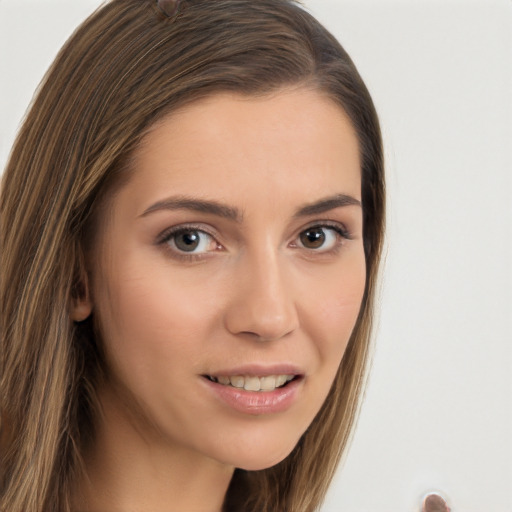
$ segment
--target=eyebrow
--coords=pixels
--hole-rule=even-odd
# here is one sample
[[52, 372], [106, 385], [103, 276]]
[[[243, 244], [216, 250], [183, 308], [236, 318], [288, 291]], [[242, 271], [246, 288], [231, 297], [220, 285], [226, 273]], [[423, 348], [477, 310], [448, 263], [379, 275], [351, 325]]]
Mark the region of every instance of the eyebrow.
[[[243, 219], [243, 214], [238, 208], [230, 206], [211, 200], [205, 200], [182, 196], [177, 196], [164, 199], [155, 203], [144, 211], [140, 216], [143, 217], [154, 212], [162, 210], [187, 210], [210, 214], [225, 218], [236, 222], [241, 223]], [[357, 206], [361, 207], [361, 202], [357, 199], [349, 195], [343, 194], [337, 194], [306, 205], [298, 209], [293, 218], [297, 218], [319, 214], [341, 207], [352, 206]]]
[[338, 194], [333, 196], [325, 198], [307, 205], [299, 209], [294, 216], [296, 218], [319, 214], [341, 207], [352, 206], [362, 206], [361, 201], [349, 195], [343, 194]]
[[215, 201], [198, 199], [182, 196], [171, 197], [157, 202], [144, 211], [141, 216], [141, 218], [153, 212], [163, 210], [187, 210], [210, 214], [229, 219], [238, 222], [242, 222], [243, 215], [237, 208], [228, 206]]

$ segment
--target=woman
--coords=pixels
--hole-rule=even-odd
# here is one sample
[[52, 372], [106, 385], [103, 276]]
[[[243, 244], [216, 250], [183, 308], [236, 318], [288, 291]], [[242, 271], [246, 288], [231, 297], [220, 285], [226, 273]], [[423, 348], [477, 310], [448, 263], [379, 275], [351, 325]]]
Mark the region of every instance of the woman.
[[312, 511], [318, 508], [350, 436], [361, 394], [367, 360], [375, 283], [383, 235], [384, 185], [380, 132], [373, 104], [350, 58], [323, 27], [292, 0], [155, 2], [151, 0], [113, 0], [93, 14], [68, 41], [49, 71], [18, 136], [3, 178], [1, 203], [3, 356], [2, 391], [2, 510], [25, 511]]

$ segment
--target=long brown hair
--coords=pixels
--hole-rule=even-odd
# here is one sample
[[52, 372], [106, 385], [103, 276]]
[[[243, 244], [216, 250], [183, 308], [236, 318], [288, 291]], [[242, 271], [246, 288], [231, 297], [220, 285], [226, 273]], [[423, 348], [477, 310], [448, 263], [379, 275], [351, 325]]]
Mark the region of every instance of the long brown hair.
[[349, 440], [359, 406], [367, 366], [377, 271], [384, 229], [384, 184], [382, 147], [378, 119], [371, 99], [352, 61], [333, 36], [293, 0], [182, 0], [178, 9], [166, 15], [153, 0], [111, 0], [87, 19], [67, 42], [46, 75], [17, 138], [4, 174], [1, 195], [1, 269], [2, 369], [1, 384], [2, 510], [13, 512], [61, 512], [70, 510], [70, 487], [79, 474], [82, 449], [93, 437], [92, 427], [96, 404], [95, 389], [101, 365], [101, 350], [91, 321], [75, 324], [69, 317], [69, 301], [80, 293], [86, 245], [101, 203], [126, 175], [130, 156], [148, 127], [159, 118], [185, 103], [225, 90], [248, 95], [265, 94], [290, 85], [304, 85], [331, 97], [348, 115], [358, 135], [362, 166], [362, 193], [367, 282], [359, 317], [329, 396], [314, 421], [291, 454], [275, 467], [255, 472], [236, 471], [226, 497], [225, 510], [264, 512], [311, 512], [319, 506]]

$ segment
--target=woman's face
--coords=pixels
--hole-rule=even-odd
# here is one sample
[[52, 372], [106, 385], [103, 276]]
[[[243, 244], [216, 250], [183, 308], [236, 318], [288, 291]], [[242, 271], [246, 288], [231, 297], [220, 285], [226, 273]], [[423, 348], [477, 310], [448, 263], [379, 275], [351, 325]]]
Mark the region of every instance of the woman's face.
[[111, 211], [101, 227], [91, 281], [93, 307], [101, 329], [111, 379], [107, 387], [118, 420], [148, 439], [229, 465], [252, 470], [272, 466], [288, 455], [320, 409], [333, 381], [358, 315], [365, 285], [365, 259], [363, 250], [360, 166], [357, 138], [347, 117], [339, 107], [314, 90], [296, 89], [256, 98], [222, 93], [194, 103], [155, 124], [135, 154], [133, 176], [111, 199]]

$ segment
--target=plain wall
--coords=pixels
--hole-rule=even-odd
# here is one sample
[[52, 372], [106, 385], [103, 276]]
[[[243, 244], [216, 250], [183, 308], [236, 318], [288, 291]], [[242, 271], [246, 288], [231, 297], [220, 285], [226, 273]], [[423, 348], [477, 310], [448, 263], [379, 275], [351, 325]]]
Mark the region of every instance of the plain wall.
[[[454, 512], [512, 512], [512, 457], [512, 37], [512, 4], [511, 0], [451, 1], [305, 0], [306, 5], [335, 34], [353, 58], [373, 96], [381, 117], [386, 149], [389, 199], [387, 248], [373, 368], [353, 445], [339, 470], [322, 512], [418, 512], [422, 496], [429, 490], [443, 491]], [[14, 135], [40, 79], [59, 48], [74, 29], [100, 2], [96, 0], [0, 0], [0, 168], [4, 167]]]

